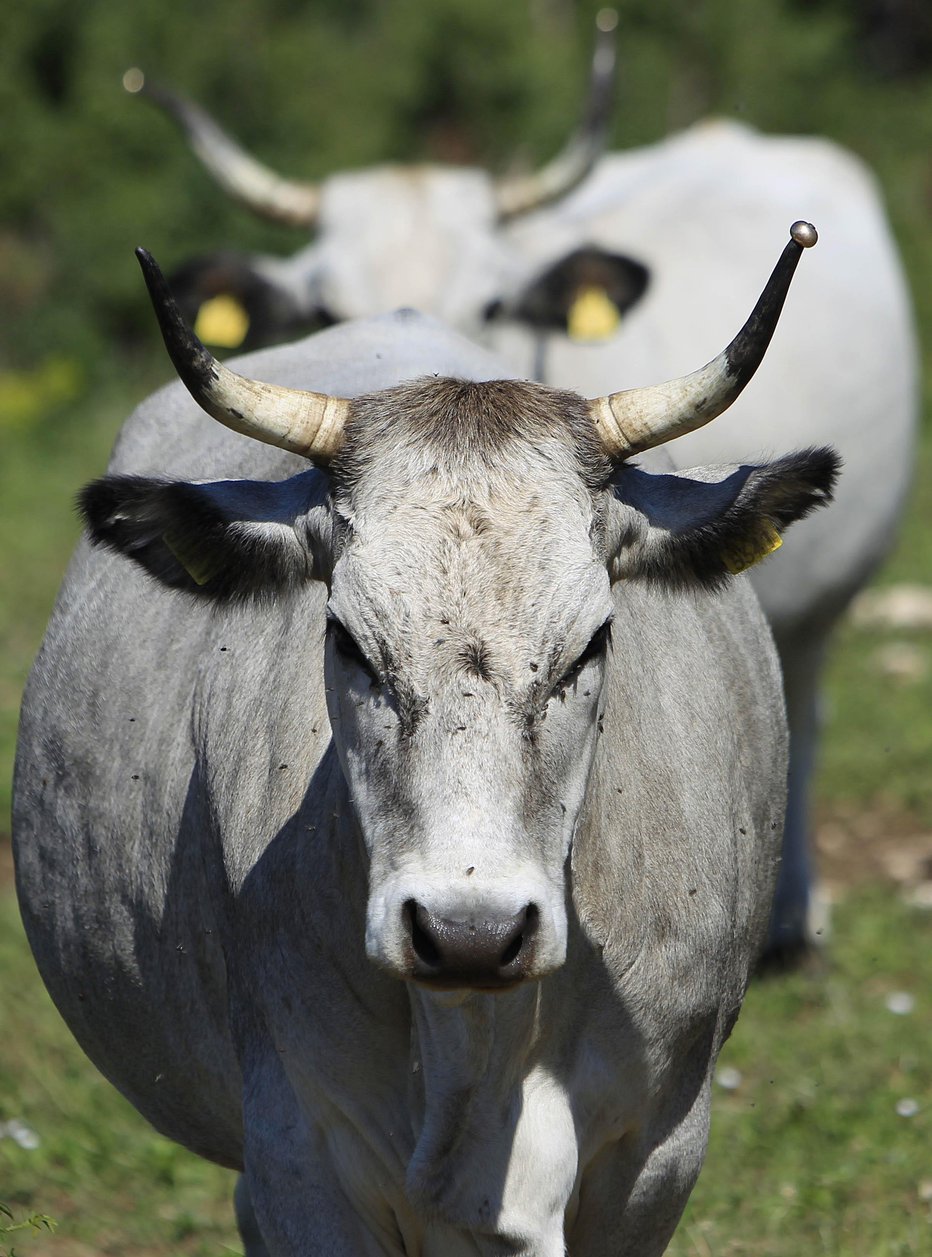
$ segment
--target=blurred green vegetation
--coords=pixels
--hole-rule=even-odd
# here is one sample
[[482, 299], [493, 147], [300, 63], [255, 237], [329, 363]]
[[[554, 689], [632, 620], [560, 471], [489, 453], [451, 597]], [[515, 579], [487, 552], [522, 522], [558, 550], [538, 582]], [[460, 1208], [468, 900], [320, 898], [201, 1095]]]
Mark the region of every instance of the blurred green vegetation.
[[[130, 251], [142, 241], [170, 267], [195, 251], [230, 244], [291, 251], [299, 241], [293, 232], [259, 223], [220, 196], [162, 114], [122, 90], [121, 75], [131, 64], [199, 100], [250, 149], [276, 168], [300, 178], [385, 160], [439, 159], [481, 163], [496, 168], [536, 164], [558, 150], [579, 112], [598, 0], [313, 0], [241, 0], [235, 5], [206, 0], [195, 6], [167, 6], [159, 0], [116, 6], [105, 0], [11, 0], [5, 7], [0, 53], [0, 161], [0, 297], [7, 315], [0, 352], [8, 368], [39, 370], [51, 352], [100, 369], [113, 369], [115, 351], [150, 341], [150, 318]], [[857, 0], [628, 0], [619, 4], [622, 69], [613, 140], [619, 147], [649, 142], [712, 111], [739, 116], [769, 131], [826, 133], [855, 149], [879, 170], [910, 262], [929, 264], [928, 205], [932, 138], [932, 80], [927, 73], [891, 80], [871, 71], [859, 33]]]

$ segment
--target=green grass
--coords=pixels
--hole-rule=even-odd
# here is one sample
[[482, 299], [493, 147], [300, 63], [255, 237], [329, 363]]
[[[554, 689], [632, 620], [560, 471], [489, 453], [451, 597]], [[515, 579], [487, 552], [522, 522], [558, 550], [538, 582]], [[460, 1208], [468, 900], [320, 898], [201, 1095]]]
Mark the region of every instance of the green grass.
[[[735, 1091], [717, 1090], [708, 1161], [670, 1252], [672, 1257], [816, 1257], [915, 1257], [932, 1251], [932, 1162], [928, 1159], [932, 1131], [932, 914], [900, 905], [888, 892], [876, 889], [853, 896], [838, 909], [830, 968], [753, 985], [733, 1037], [723, 1054], [720, 1066], [739, 1070], [742, 1081]], [[886, 998], [894, 992], [909, 992], [916, 1000], [913, 1012], [899, 1016], [887, 1009]], [[896, 1104], [913, 1099], [919, 1107], [915, 1116], [901, 1116]]]
[[[927, 631], [864, 630], [845, 620], [838, 631], [827, 672], [824, 737], [816, 794], [829, 809], [866, 804], [913, 817], [919, 825], [932, 826], [932, 659], [932, 639]], [[896, 551], [879, 576], [879, 585], [905, 583], [932, 586], [932, 428], [924, 429], [917, 452], [913, 489]], [[892, 678], [882, 667], [882, 651], [892, 643], [910, 644], [927, 671], [911, 679]]]

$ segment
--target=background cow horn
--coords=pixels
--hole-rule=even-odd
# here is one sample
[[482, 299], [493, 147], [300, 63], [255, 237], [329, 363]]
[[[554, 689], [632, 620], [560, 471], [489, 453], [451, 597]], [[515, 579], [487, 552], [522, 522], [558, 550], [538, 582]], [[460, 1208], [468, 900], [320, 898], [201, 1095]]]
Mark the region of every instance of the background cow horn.
[[199, 106], [165, 88], [147, 81], [143, 72], [134, 67], [123, 75], [123, 85], [128, 92], [143, 94], [170, 115], [184, 132], [192, 149], [215, 180], [228, 194], [262, 217], [293, 226], [310, 228], [315, 224], [319, 213], [320, 195], [315, 185], [290, 181], [282, 178], [248, 154]]
[[185, 323], [155, 259], [140, 247], [136, 251], [169, 355], [180, 378], [199, 405], [210, 415], [234, 431], [303, 456], [321, 464], [329, 462], [337, 453], [342, 443], [349, 401], [329, 395], [275, 386], [250, 379], [232, 372], [212, 356]]
[[596, 37], [591, 69], [588, 99], [582, 123], [563, 150], [539, 171], [524, 177], [508, 177], [499, 181], [496, 190], [500, 218], [507, 219], [525, 213], [567, 194], [587, 176], [603, 153], [606, 144], [614, 104], [616, 80], [616, 30], [619, 16], [613, 8], [599, 10], [596, 19]]
[[798, 220], [790, 229], [791, 239], [785, 247], [750, 317], [728, 347], [706, 366], [686, 376], [660, 385], [622, 391], [590, 401], [590, 410], [606, 451], [612, 458], [619, 459], [669, 441], [711, 421], [731, 405], [755, 373], [769, 345], [802, 250], [816, 244], [818, 234], [812, 224]]

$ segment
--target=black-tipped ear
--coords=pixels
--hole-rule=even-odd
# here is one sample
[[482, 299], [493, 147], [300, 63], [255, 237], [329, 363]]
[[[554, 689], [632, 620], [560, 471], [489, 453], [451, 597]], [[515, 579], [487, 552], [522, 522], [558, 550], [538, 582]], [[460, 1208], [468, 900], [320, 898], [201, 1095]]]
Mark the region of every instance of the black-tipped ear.
[[842, 460], [832, 448], [814, 448], [786, 456], [766, 464], [696, 468], [669, 474], [653, 474], [633, 465], [622, 467], [615, 479], [616, 500], [628, 508], [619, 510], [618, 529], [609, 566], [612, 579], [644, 578], [671, 587], [716, 587], [779, 548], [781, 532], [816, 508], [829, 504]]
[[169, 277], [169, 285], [185, 319], [204, 344], [220, 350], [249, 350], [293, 339], [331, 325], [335, 320], [310, 301], [310, 276], [307, 302], [302, 304], [296, 298], [296, 288], [280, 281], [281, 264], [277, 260], [228, 250], [195, 257], [178, 267]]
[[78, 505], [94, 541], [130, 558], [165, 586], [219, 600], [242, 600], [276, 594], [313, 578], [326, 578], [330, 515], [323, 504], [325, 488], [319, 474], [310, 470], [282, 483], [231, 481], [203, 484], [133, 476], [109, 476], [91, 483], [79, 494]]
[[641, 300], [649, 285], [649, 271], [643, 264], [629, 257], [608, 252], [595, 246], [584, 246], [565, 256], [541, 274], [512, 302], [504, 302], [499, 313], [539, 328], [566, 332], [576, 340], [601, 340], [613, 335], [623, 316]]

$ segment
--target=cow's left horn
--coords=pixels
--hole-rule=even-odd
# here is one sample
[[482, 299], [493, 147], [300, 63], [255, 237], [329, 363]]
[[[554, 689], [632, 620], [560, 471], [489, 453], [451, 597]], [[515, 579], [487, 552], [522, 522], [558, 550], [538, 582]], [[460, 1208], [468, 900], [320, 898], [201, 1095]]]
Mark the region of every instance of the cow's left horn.
[[748, 320], [727, 348], [706, 366], [686, 376], [658, 385], [623, 391], [590, 401], [590, 410], [607, 453], [616, 461], [672, 440], [710, 422], [732, 404], [756, 372], [769, 345], [802, 251], [817, 243], [817, 232], [812, 224], [798, 220], [790, 229], [791, 237]]
[[141, 94], [162, 108], [183, 131], [194, 153], [224, 191], [259, 216], [291, 226], [310, 228], [315, 225], [319, 213], [320, 195], [315, 185], [283, 178], [248, 154], [199, 106], [180, 95], [148, 80], [140, 69], [133, 67], [123, 75], [123, 85], [128, 92]]
[[157, 264], [151, 254], [141, 248], [136, 251], [169, 355], [180, 378], [196, 401], [206, 412], [232, 430], [324, 464], [333, 458], [341, 446], [350, 402], [325, 394], [282, 387], [256, 381], [232, 372], [212, 356], [185, 323]]
[[506, 219], [518, 216], [566, 195], [588, 175], [604, 152], [614, 103], [616, 80], [616, 30], [619, 17], [614, 9], [606, 8], [599, 11], [596, 18], [596, 36], [591, 68], [588, 98], [582, 122], [563, 150], [539, 171], [522, 177], [513, 176], [500, 179], [496, 187], [496, 199], [500, 218]]

